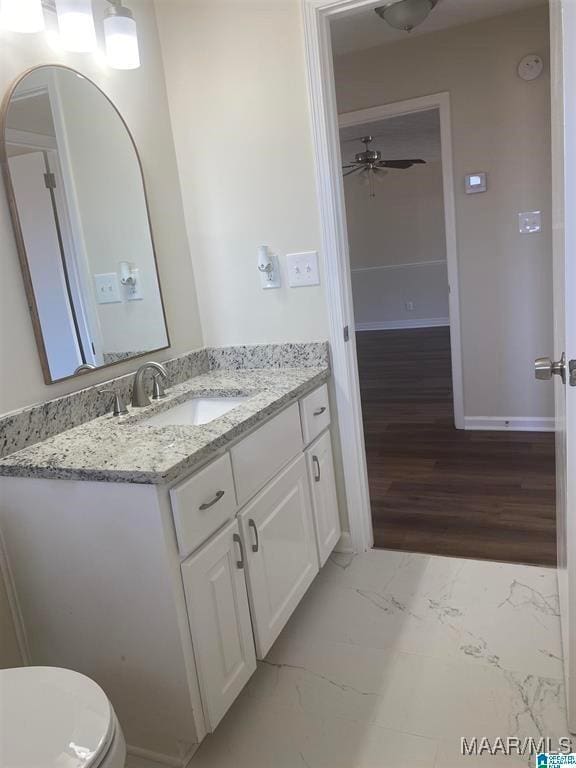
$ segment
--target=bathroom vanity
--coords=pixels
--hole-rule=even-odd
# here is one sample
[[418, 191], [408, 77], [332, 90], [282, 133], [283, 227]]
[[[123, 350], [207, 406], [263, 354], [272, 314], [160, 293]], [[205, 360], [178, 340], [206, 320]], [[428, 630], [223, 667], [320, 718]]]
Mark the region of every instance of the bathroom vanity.
[[[171, 387], [169, 398], [116, 419], [108, 414], [14, 453], [0, 461], [1, 524], [31, 663], [72, 668], [93, 677], [106, 691], [123, 726], [131, 753], [165, 765], [184, 765], [205, 735], [213, 731], [256, 669], [256, 660], [264, 658], [341, 536], [331, 442], [327, 366], [262, 370], [212, 370]], [[215, 400], [234, 397], [232, 409], [201, 425], [187, 424], [187, 405], [195, 397]]]

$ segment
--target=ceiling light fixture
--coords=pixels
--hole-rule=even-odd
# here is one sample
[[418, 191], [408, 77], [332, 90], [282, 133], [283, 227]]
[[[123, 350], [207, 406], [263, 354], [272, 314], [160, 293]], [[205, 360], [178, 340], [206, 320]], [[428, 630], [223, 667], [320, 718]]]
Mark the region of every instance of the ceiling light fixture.
[[140, 64], [137, 30], [132, 11], [121, 4], [120, 0], [109, 0], [111, 5], [103, 21], [107, 59], [110, 66], [117, 69], [137, 69]]
[[71, 52], [92, 52], [97, 48], [96, 32], [92, 13], [91, 0], [56, 0], [56, 9], [61, 40], [64, 49]]
[[41, 0], [2, 0], [0, 7], [0, 27], [12, 31], [22, 33], [35, 33], [41, 31], [44, 27], [44, 18], [42, 4]]
[[438, 2], [438, 0], [390, 0], [392, 1], [374, 9], [377, 14], [391, 26], [396, 29], [409, 32], [424, 21]]

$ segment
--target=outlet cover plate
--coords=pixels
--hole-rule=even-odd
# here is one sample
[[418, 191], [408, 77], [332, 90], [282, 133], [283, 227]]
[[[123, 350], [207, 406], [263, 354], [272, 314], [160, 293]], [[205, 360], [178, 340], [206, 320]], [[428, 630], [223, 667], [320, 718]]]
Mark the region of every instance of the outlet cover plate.
[[320, 284], [318, 257], [317, 251], [306, 252], [287, 254], [287, 262], [290, 287], [300, 287]]
[[519, 224], [519, 230], [520, 234], [533, 234], [538, 233], [542, 230], [541, 211], [531, 211], [529, 212], [522, 212], [518, 214]]

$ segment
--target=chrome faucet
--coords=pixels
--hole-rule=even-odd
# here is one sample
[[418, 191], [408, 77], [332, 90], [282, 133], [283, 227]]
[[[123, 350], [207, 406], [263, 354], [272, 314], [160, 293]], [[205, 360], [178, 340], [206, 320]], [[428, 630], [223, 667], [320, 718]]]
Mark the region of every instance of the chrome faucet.
[[144, 407], [150, 404], [150, 399], [145, 390], [144, 385], [143, 377], [148, 369], [156, 370], [163, 379], [167, 379], [167, 371], [161, 364], [151, 361], [142, 364], [138, 369], [135, 375], [132, 390], [132, 398], [131, 403], [132, 407]]

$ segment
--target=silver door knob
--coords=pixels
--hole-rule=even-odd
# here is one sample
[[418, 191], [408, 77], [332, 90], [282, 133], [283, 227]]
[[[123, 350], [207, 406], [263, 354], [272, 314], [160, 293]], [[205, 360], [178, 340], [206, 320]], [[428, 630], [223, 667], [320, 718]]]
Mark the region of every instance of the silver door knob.
[[565, 382], [565, 373], [566, 365], [565, 354], [563, 353], [560, 360], [554, 363], [550, 358], [544, 357], [535, 359], [535, 378], [539, 380], [551, 380], [553, 375], [559, 375]]

